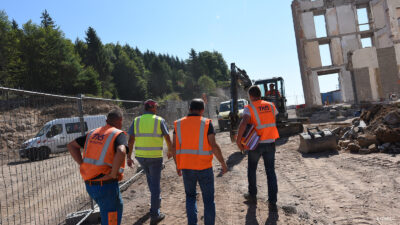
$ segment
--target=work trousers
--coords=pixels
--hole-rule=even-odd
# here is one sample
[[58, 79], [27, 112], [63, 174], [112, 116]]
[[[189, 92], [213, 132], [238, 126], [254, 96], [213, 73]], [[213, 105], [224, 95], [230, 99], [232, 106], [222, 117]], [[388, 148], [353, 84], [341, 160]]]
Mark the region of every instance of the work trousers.
[[261, 156], [263, 157], [265, 169], [267, 177], [268, 191], [268, 201], [271, 203], [277, 203], [277, 194], [278, 190], [277, 181], [274, 164], [275, 158], [275, 143], [260, 143], [255, 150], [248, 151], [248, 186], [249, 194], [253, 196], [257, 196], [257, 188], [256, 173], [259, 160]]
[[196, 190], [197, 182], [199, 183], [202, 194], [204, 206], [204, 225], [215, 225], [215, 216], [216, 214], [214, 198], [214, 176], [212, 167], [204, 170], [193, 170], [183, 169], [182, 172], [186, 197], [186, 209], [188, 220], [188, 225], [197, 225], [197, 213]]
[[123, 202], [121, 196], [119, 187], [117, 181], [111, 183], [100, 185], [94, 185], [86, 184], [86, 189], [89, 195], [98, 205], [100, 209], [101, 221], [101, 225], [120, 225], [123, 211]]
[[146, 175], [148, 185], [151, 195], [151, 201], [150, 216], [153, 218], [157, 218], [160, 214], [161, 197], [160, 196], [161, 191], [160, 187], [160, 183], [163, 158], [146, 158], [136, 157], [137, 160], [140, 164]]

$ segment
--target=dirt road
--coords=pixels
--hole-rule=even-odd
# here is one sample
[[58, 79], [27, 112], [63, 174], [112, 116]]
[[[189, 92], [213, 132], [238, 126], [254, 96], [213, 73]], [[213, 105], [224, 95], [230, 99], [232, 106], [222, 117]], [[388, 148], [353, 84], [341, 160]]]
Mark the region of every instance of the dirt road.
[[[217, 140], [223, 148], [223, 153], [230, 169], [228, 173], [223, 176], [218, 176], [220, 166], [217, 161], [214, 162], [215, 182], [215, 199], [217, 211], [216, 224], [382, 224], [400, 224], [400, 155], [394, 156], [383, 154], [359, 155], [347, 153], [325, 153], [310, 155], [302, 155], [296, 151], [299, 141], [298, 136], [278, 141], [276, 157], [276, 168], [279, 189], [278, 198], [279, 209], [277, 214], [269, 214], [267, 208], [267, 189], [265, 172], [261, 161], [258, 168], [258, 201], [256, 205], [247, 204], [241, 195], [247, 191], [247, 157], [240, 154], [230, 140], [227, 132], [217, 134]], [[177, 176], [173, 161], [167, 161], [166, 166], [162, 173], [162, 212], [166, 213], [166, 218], [161, 224], [186, 224], [185, 199], [182, 178]], [[147, 188], [145, 177], [143, 176], [123, 193], [124, 207], [123, 224], [149, 224], [149, 204], [150, 194]], [[198, 198], [199, 216], [199, 224], [203, 224], [203, 205], [199, 194]]]

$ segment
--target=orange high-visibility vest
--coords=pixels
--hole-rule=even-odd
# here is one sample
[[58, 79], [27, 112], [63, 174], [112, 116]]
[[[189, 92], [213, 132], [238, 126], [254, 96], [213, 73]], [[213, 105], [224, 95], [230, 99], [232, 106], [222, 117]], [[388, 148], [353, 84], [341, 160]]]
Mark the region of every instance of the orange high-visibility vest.
[[[83, 157], [83, 162], [80, 167], [80, 171], [82, 178], [86, 181], [94, 178], [102, 174], [106, 175], [111, 172], [113, 160], [115, 155], [114, 142], [119, 134], [123, 133], [123, 131], [109, 125], [107, 125], [93, 130], [88, 133], [87, 136], [84, 148]], [[125, 159], [124, 161], [119, 169], [118, 176], [118, 180], [122, 180], [125, 163]]]
[[260, 137], [260, 141], [274, 141], [279, 138], [279, 134], [276, 125], [275, 113], [276, 109], [273, 103], [261, 100], [257, 100], [259, 101], [252, 102], [244, 107], [248, 108], [251, 114], [251, 118], [250, 123], [255, 125], [257, 133]]
[[280, 96], [280, 92], [276, 90], [272, 90], [274, 91], [268, 90], [270, 91], [267, 91], [266, 95], [270, 95], [275, 96], [275, 95]]
[[208, 134], [209, 125], [211, 120], [200, 116], [189, 116], [180, 119], [174, 122], [174, 126], [176, 139], [176, 161], [178, 170], [179, 169], [204, 170], [212, 167], [212, 158], [213, 160], [212, 148], [208, 141], [207, 132]]

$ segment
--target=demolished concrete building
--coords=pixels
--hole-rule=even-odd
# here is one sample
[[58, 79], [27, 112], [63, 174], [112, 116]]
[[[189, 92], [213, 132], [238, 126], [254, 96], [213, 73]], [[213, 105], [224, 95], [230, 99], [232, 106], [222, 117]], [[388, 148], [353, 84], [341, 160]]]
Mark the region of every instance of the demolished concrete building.
[[[400, 94], [400, 0], [293, 0], [292, 5], [292, 10], [304, 95], [306, 106], [310, 107], [322, 105], [318, 77], [330, 74], [338, 74], [339, 80], [339, 85], [343, 102], [354, 103], [377, 101], [388, 99], [391, 94]], [[330, 58], [328, 65], [322, 65], [320, 50], [321, 46], [329, 46]], [[325, 26], [325, 31], [318, 35], [314, 18], [319, 16], [324, 18]], [[364, 10], [367, 21], [361, 21], [360, 15]], [[364, 46], [368, 41], [370, 46]]]

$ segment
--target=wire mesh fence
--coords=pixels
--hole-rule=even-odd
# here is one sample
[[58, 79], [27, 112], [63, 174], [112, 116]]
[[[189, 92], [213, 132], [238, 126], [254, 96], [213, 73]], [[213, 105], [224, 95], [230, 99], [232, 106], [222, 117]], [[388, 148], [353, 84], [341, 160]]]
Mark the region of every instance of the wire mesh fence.
[[[78, 166], [67, 151], [67, 143], [95, 128], [105, 125], [106, 114], [115, 107], [121, 108], [124, 114], [122, 130], [127, 131], [136, 116], [142, 115], [144, 109], [140, 101], [113, 100], [81, 96], [74, 97], [48, 94], [0, 87], [0, 223], [5, 225], [14, 224], [64, 224], [66, 216], [70, 213], [88, 209], [93, 207], [80, 174]], [[184, 116], [188, 113], [189, 101], [166, 101], [159, 103], [158, 114], [165, 119], [171, 129], [173, 121]], [[207, 102], [205, 116], [211, 118], [216, 117], [216, 112], [219, 102], [218, 98], [210, 97]], [[124, 173], [124, 179], [121, 184], [135, 176], [137, 171], [128, 169]]]
[[[90, 207], [90, 199], [86, 192], [84, 184], [79, 173], [79, 168], [67, 151], [67, 144], [87, 131], [104, 125], [107, 112], [116, 107], [120, 107], [124, 111], [123, 129], [127, 130], [134, 118], [140, 114], [139, 101], [120, 101], [83, 97], [72, 97], [37, 93], [0, 87], [0, 209], [0, 224], [62, 224], [67, 214]], [[125, 177], [128, 179], [136, 171], [126, 170]]]

